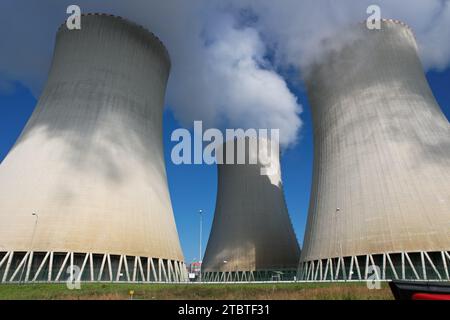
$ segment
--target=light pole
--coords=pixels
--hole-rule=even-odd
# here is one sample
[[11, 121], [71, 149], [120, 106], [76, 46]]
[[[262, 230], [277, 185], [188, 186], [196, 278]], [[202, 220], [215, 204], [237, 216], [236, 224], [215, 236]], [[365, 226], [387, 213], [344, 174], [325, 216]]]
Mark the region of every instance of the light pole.
[[[34, 238], [37, 225], [38, 221], [38, 215], [36, 212], [32, 212], [31, 216], [35, 216], [35, 221], [32, 233], [30, 248], [30, 255], [32, 250], [33, 251]], [[19, 279], [19, 284], [22, 280], [23, 274], [25, 268], [27, 268], [27, 262], [29, 261], [26, 261], [23, 266], [21, 272]], [[29, 256], [27, 260], [31, 258]]]
[[341, 208], [338, 207], [336, 210], [337, 220], [338, 220], [336, 224], [336, 236], [337, 234], [338, 224], [339, 226], [339, 236], [337, 236], [338, 240], [339, 247], [340, 253], [338, 254], [339, 258], [337, 259], [342, 260], [343, 277], [344, 281], [346, 281], [345, 266], [343, 263], [344, 259], [343, 260], [342, 243], [342, 222], [341, 212]]
[[199, 261], [200, 267], [199, 280], [202, 281], [202, 230], [203, 214], [205, 213], [201, 209], [198, 211], [200, 219], [199, 230]]
[[34, 226], [31, 240], [31, 246], [30, 251], [33, 251], [34, 238], [36, 229], [38, 223], [38, 219], [39, 217], [37, 213], [35, 212], [34, 211], [31, 215], [36, 217]]
[[227, 282], [226, 273], [226, 265], [228, 262], [227, 260], [223, 260], [223, 264], [224, 268], [222, 272], [225, 274], [224, 278], [224, 282]]

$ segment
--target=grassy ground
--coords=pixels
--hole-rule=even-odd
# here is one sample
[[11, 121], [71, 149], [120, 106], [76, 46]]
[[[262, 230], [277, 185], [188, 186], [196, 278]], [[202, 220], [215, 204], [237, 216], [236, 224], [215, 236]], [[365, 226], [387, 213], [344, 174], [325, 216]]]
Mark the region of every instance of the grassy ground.
[[134, 299], [154, 299], [158, 300], [173, 299], [186, 299], [190, 300], [207, 299], [224, 299], [228, 300], [239, 299], [287, 299], [343, 299], [348, 300], [356, 299], [360, 300], [373, 299], [394, 299], [387, 284], [382, 283], [381, 289], [368, 290], [366, 283], [350, 283], [309, 283], [263, 284], [212, 284], [204, 285], [192, 284], [188, 285], [178, 284], [111, 284], [107, 283], [81, 284], [81, 290], [68, 290], [65, 284], [38, 284], [26, 285], [8, 284], [0, 285], [0, 300], [11, 299], [97, 299], [112, 300], [129, 299], [129, 291], [134, 289]]

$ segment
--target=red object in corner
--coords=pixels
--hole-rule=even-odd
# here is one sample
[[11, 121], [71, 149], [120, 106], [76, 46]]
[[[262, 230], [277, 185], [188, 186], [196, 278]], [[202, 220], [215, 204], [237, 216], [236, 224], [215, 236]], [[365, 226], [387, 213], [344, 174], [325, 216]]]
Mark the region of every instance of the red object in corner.
[[446, 300], [450, 301], [450, 294], [440, 294], [422, 293], [414, 293], [412, 296], [412, 300]]

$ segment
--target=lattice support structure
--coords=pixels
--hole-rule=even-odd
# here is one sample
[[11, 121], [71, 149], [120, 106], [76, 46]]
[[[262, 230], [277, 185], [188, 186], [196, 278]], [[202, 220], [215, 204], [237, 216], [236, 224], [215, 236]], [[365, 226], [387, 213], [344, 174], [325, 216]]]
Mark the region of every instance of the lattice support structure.
[[202, 278], [203, 282], [243, 282], [266, 281], [295, 281], [297, 278], [297, 270], [262, 270], [260, 271], [231, 271], [211, 272], [207, 272], [203, 273]]
[[63, 252], [27, 252], [5, 251], [0, 253], [0, 283], [9, 283], [58, 282], [74, 281], [89, 282], [186, 282], [188, 278], [185, 262], [158, 258], [144, 257], [108, 254]]
[[325, 259], [306, 261], [301, 262], [298, 272], [298, 279], [301, 281], [329, 281], [362, 280], [422, 280], [445, 281], [450, 280], [449, 273], [450, 259], [450, 255], [448, 251], [440, 251], [432, 252], [419, 251], [415, 252], [403, 252], [372, 254], [356, 256], [336, 257]]

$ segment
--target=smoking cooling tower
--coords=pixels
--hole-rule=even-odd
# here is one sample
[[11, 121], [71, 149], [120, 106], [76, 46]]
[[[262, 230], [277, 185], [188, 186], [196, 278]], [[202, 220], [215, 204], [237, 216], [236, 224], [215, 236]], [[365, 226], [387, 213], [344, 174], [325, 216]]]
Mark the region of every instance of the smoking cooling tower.
[[300, 267], [300, 278], [309, 280], [356, 279], [449, 279], [450, 247], [450, 125], [438, 105], [425, 78], [412, 31], [400, 21], [383, 20], [380, 30], [370, 30], [362, 25], [356, 28], [353, 36], [340, 50], [335, 50], [312, 68], [306, 78], [307, 89], [313, 116], [314, 136], [314, 169], [309, 212]]
[[0, 280], [4, 282], [25, 281], [65, 281], [73, 265], [76, 280], [87, 281], [180, 281], [185, 279], [185, 269], [169, 195], [163, 156], [162, 135], [162, 113], [164, 97], [170, 66], [169, 54], [158, 38], [141, 27], [118, 17], [94, 14], [81, 17], [81, 30], [70, 30], [64, 25], [58, 30], [52, 64], [46, 85], [35, 110], [18, 140], [0, 167]]
[[[203, 280], [208, 281], [238, 281], [284, 279], [289, 279], [295, 277], [300, 255], [299, 246], [290, 220], [285, 202], [281, 178], [278, 149], [267, 147], [271, 145], [265, 140], [254, 138], [241, 138], [236, 140], [230, 140], [224, 144], [223, 158], [226, 162], [228, 147], [234, 148], [234, 164], [218, 164], [218, 185], [216, 205], [213, 223], [202, 266]], [[245, 164], [237, 164], [238, 159], [237, 152], [239, 143], [245, 144]], [[258, 157], [254, 164], [250, 164], [250, 155], [254, 156], [257, 152], [256, 144], [260, 154], [269, 157]], [[261, 168], [267, 168], [269, 163], [271, 170], [262, 173]], [[272, 161], [260, 161], [265, 158]]]

